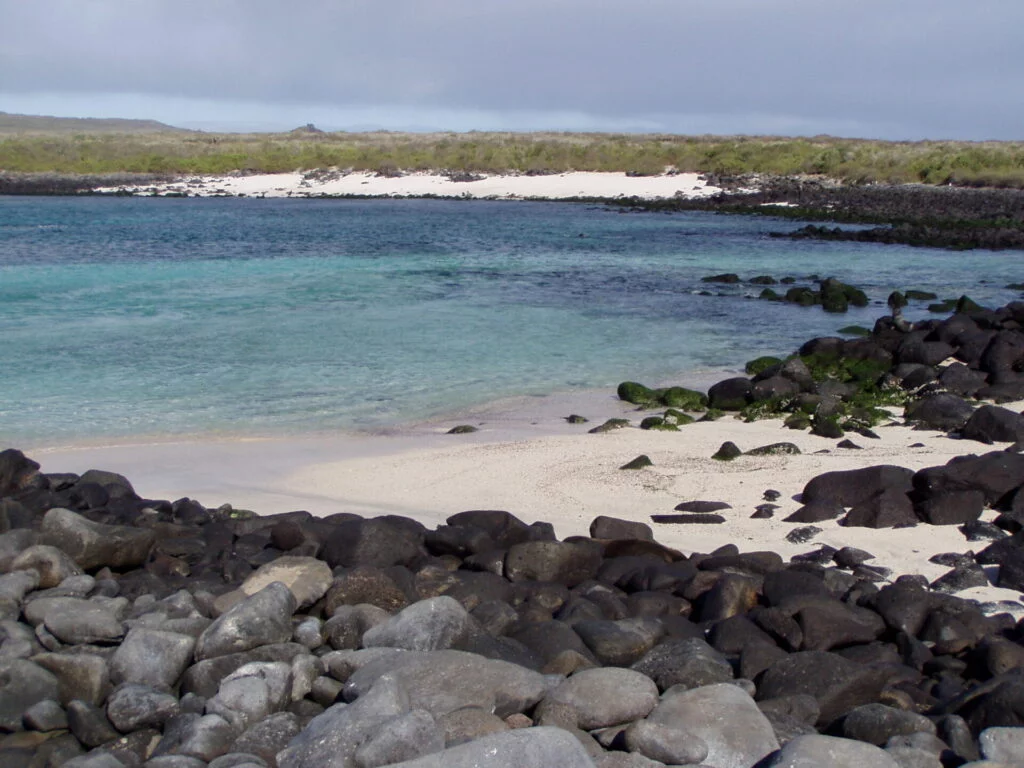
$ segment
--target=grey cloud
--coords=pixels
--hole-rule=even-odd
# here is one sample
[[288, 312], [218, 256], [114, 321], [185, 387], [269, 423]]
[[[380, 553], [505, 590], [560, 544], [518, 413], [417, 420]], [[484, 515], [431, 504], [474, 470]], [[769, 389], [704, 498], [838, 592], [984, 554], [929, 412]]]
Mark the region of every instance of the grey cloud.
[[716, 116], [721, 124], [743, 123], [743, 133], [772, 132], [771, 125], [857, 126], [898, 137], [1008, 137], [1019, 134], [1023, 108], [1013, 96], [1024, 76], [1024, 61], [1017, 38], [1024, 25], [1024, 5], [1015, 0], [858, 0], [633, 0], [629, 4], [604, 0], [507, 0], [499, 3], [474, 0], [314, 0], [288, 5], [271, 0], [32, 1], [0, 0], [0, 15], [13, 35], [0, 49], [0, 91], [10, 93], [63, 92], [138, 93], [201, 99], [358, 107], [397, 106], [433, 111], [477, 110], [490, 113], [578, 113], [610, 121], [668, 121], [675, 126]]

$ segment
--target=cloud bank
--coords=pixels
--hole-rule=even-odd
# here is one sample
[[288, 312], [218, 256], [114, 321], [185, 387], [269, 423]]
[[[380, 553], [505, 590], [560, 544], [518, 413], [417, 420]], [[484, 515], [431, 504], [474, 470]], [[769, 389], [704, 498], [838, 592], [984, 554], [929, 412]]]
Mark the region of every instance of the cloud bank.
[[327, 128], [664, 131], [681, 133], [818, 134], [893, 138], [1021, 139], [1024, 132], [1024, 103], [1014, 97], [1024, 77], [1019, 31], [1024, 28], [1024, 5], [1017, 0], [859, 0], [635, 0], [627, 4], [596, 0], [443, 0], [314, 0], [288, 5], [272, 0], [32, 0], [0, 0], [8, 38], [0, 49], [0, 109], [10, 112], [145, 117], [211, 129], [286, 129], [311, 120]]

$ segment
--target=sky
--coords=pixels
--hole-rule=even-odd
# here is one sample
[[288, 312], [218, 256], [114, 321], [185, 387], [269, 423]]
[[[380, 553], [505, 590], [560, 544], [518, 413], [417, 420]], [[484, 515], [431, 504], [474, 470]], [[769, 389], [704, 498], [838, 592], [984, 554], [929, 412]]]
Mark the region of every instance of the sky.
[[64, 116], [145, 118], [207, 131], [275, 131], [312, 123], [324, 130], [540, 130], [832, 136], [893, 139], [1024, 140], [1024, 2], [1017, 0], [506, 0], [0, 0], [0, 112]]

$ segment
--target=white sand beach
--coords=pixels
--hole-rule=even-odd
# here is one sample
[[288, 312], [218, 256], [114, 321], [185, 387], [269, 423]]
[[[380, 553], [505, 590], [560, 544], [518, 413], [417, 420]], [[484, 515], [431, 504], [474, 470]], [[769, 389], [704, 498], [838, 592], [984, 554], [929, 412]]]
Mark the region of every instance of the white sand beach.
[[[807, 543], [791, 544], [784, 536], [799, 525], [781, 520], [801, 506], [797, 499], [805, 483], [820, 473], [890, 463], [914, 469], [943, 464], [954, 456], [1000, 449], [896, 424], [877, 428], [878, 440], [849, 435], [862, 450], [836, 448], [837, 441], [783, 428], [778, 419], [746, 424], [727, 415], [718, 421], [691, 424], [676, 432], [645, 431], [633, 426], [600, 435], [587, 432], [608, 417], [624, 415], [637, 425], [642, 415], [612, 396], [580, 402], [590, 423], [570, 426], [557, 412], [567, 401], [538, 398], [516, 404], [515, 410], [492, 409], [390, 435], [351, 435], [119, 445], [30, 451], [48, 473], [103, 468], [125, 474], [144, 497], [176, 499], [187, 495], [211, 507], [227, 503], [264, 514], [303, 509], [320, 516], [343, 511], [367, 515], [400, 514], [434, 527], [456, 512], [472, 509], [506, 509], [526, 521], [551, 521], [560, 537], [588, 534], [589, 523], [600, 514], [650, 523], [650, 515], [671, 513], [677, 503], [694, 500], [729, 502], [725, 525], [653, 524], [657, 541], [685, 552], [707, 552], [731, 542], [744, 551], [773, 550], [787, 558], [825, 544], [863, 548], [876, 556], [869, 564], [893, 569], [893, 576], [915, 572], [933, 580], [949, 569], [927, 561], [934, 553], [978, 551], [988, 542], [967, 542], [956, 526], [921, 525], [906, 529], [843, 528], [833, 521], [816, 524], [824, 530]], [[780, 441], [796, 443], [802, 454], [760, 457], [742, 456], [728, 463], [709, 458], [726, 439], [745, 450]], [[959, 595], [985, 601], [1006, 601], [1024, 611], [1019, 592], [990, 587], [967, 590]], [[750, 519], [766, 488], [781, 492], [774, 519]], [[650, 456], [654, 466], [633, 471], [618, 468], [641, 453]], [[451, 426], [473, 423], [480, 431], [462, 435], [445, 434]]]
[[105, 187], [94, 190], [101, 193], [153, 194], [158, 195], [277, 197], [361, 196], [380, 197], [420, 197], [427, 196], [484, 199], [512, 199], [629, 198], [653, 199], [678, 197], [691, 198], [707, 197], [719, 193], [720, 189], [708, 184], [703, 176], [695, 173], [669, 173], [651, 176], [632, 176], [619, 172], [572, 172], [544, 175], [480, 174], [477, 180], [456, 180], [437, 172], [419, 172], [393, 176], [383, 176], [373, 172], [316, 171], [273, 174], [202, 176], [153, 185], [130, 187]]

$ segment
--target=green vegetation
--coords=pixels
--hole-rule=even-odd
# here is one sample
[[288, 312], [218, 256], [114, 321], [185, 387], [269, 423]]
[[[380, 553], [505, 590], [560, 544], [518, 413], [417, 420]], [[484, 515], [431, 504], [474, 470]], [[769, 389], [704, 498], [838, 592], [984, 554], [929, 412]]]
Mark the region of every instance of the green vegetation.
[[377, 171], [454, 169], [481, 172], [557, 173], [571, 170], [622, 171], [640, 175], [662, 173], [665, 169], [716, 174], [820, 175], [851, 182], [951, 184], [1024, 188], [1024, 142], [889, 142], [831, 138], [719, 137], [642, 134], [518, 133], [477, 132], [420, 134], [388, 132], [350, 133], [210, 134], [191, 132], [101, 133], [83, 124], [55, 129], [23, 127], [16, 133], [0, 130], [0, 169], [11, 172], [219, 174], [229, 172], [276, 172], [332, 168]]

